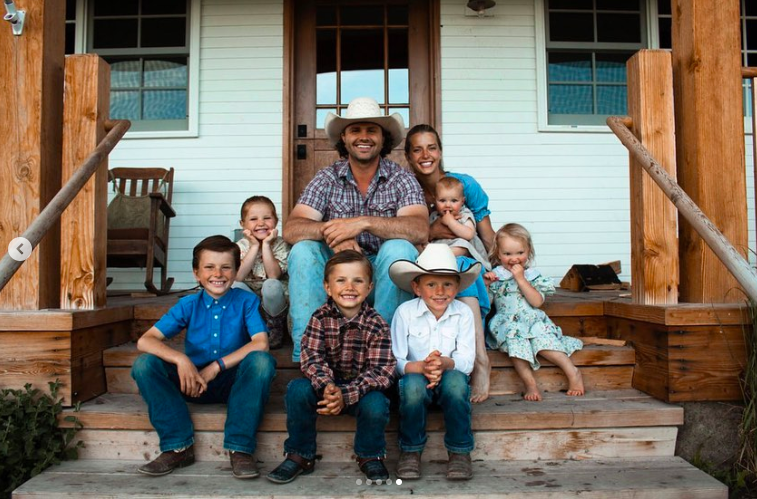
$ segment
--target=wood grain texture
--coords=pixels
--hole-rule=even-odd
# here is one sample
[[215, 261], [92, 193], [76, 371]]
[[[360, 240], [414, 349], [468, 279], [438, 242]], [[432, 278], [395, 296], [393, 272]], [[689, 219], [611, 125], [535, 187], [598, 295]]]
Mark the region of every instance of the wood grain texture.
[[[108, 163], [106, 159], [61, 216], [61, 309], [94, 309], [106, 306], [107, 191], [108, 175]], [[67, 56], [65, 67], [65, 94], [62, 179], [65, 183], [104, 137], [106, 133], [104, 122], [109, 119], [110, 87], [110, 69], [106, 62], [94, 54]]]
[[[631, 253], [633, 285], [632, 291], [634, 304], [675, 304], [678, 300], [678, 258], [677, 209], [644, 170], [637, 160], [631, 157], [630, 163], [631, 207]], [[676, 177], [675, 138], [672, 68], [670, 52], [663, 50], [640, 50], [627, 62], [628, 74], [628, 111], [633, 121], [632, 132], [652, 155], [672, 177]]]

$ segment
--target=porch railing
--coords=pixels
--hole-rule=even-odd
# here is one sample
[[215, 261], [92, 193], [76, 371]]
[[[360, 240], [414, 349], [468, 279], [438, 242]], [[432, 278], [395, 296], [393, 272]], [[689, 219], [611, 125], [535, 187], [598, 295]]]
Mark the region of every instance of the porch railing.
[[[132, 124], [127, 120], [113, 120], [106, 122], [105, 126], [108, 133], [50, 202], [29, 226], [21, 236], [27, 239], [32, 244], [32, 249], [36, 248], [49, 229], [58, 221], [64, 211], [74, 199], [128, 130]], [[12, 259], [7, 252], [0, 261], [0, 292], [24, 262]]]

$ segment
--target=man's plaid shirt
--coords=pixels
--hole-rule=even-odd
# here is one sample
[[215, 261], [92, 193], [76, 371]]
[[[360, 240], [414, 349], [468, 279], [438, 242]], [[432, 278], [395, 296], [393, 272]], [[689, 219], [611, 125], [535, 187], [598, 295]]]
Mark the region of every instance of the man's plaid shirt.
[[[377, 171], [368, 188], [367, 195], [363, 197], [351, 172], [348, 159], [342, 159], [318, 172], [304, 190], [297, 203], [307, 205], [322, 214], [324, 222], [334, 219], [364, 216], [393, 218], [397, 216], [397, 211], [404, 207], [414, 205], [426, 206], [422, 189], [413, 174], [403, 169], [398, 164], [381, 157]], [[360, 247], [368, 254], [377, 254], [383, 239], [368, 232], [362, 232], [356, 239]]]
[[356, 404], [362, 396], [373, 390], [384, 390], [390, 387], [393, 381], [396, 363], [391, 346], [391, 335], [389, 327], [382, 317], [369, 305], [365, 302], [356, 316], [351, 320], [345, 319], [331, 298], [327, 303], [318, 308], [312, 316], [305, 330], [301, 343], [301, 370], [310, 380], [312, 386], [320, 395], [328, 383], [335, 383], [341, 388], [345, 406]]

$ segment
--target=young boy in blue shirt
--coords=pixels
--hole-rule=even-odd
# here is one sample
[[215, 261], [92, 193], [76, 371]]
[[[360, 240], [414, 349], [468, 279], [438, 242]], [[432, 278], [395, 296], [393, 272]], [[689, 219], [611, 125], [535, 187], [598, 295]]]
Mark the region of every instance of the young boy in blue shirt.
[[408, 481], [420, 478], [421, 454], [427, 441], [426, 420], [429, 407], [433, 402], [442, 408], [446, 429], [444, 441], [449, 457], [446, 476], [450, 480], [467, 480], [472, 478], [471, 452], [475, 446], [471, 425], [471, 409], [469, 379], [475, 360], [475, 330], [473, 313], [467, 305], [454, 299], [458, 291], [471, 285], [479, 275], [481, 264], [477, 262], [464, 272], [459, 272], [455, 256], [448, 244], [430, 243], [415, 261], [398, 260], [389, 267], [390, 277], [399, 288], [413, 292], [418, 297], [404, 303], [397, 308], [391, 324], [392, 350], [397, 360], [398, 388], [400, 399], [399, 445], [401, 453], [397, 468], [397, 477]]
[[[276, 362], [268, 352], [268, 339], [264, 323], [259, 313], [259, 300], [255, 294], [232, 288], [240, 262], [240, 251], [237, 245], [224, 236], [210, 236], [194, 247], [192, 265], [195, 278], [203, 289], [198, 293], [184, 297], [138, 340], [137, 347], [144, 353], [133, 363], [132, 374], [147, 405], [151, 423], [159, 435], [161, 453], [155, 460], [137, 469], [143, 474], [161, 476], [194, 463], [193, 426], [186, 403], [228, 403], [224, 434], [224, 448], [229, 450], [233, 476], [237, 478], [255, 478], [259, 476], [255, 457], [257, 428], [261, 420], [275, 372]], [[163, 341], [173, 337], [185, 329], [186, 333], [184, 353], [173, 348]]]

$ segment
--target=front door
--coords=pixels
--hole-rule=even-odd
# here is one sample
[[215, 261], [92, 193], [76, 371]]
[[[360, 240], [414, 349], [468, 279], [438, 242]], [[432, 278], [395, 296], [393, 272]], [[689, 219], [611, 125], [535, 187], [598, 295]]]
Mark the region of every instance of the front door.
[[[338, 154], [328, 142], [323, 126], [328, 113], [344, 114], [350, 100], [356, 97], [367, 96], [375, 98], [386, 114], [401, 113], [407, 128], [420, 123], [437, 124], [438, 106], [438, 48], [431, 40], [438, 40], [438, 0], [384, 0], [366, 1], [344, 0], [293, 0], [287, 5], [291, 10], [291, 58], [291, 136], [284, 141], [293, 147], [283, 155], [288, 169], [285, 184], [285, 213], [292, 209], [301, 192], [317, 171], [338, 159]], [[397, 145], [389, 158], [404, 165], [403, 143]]]

